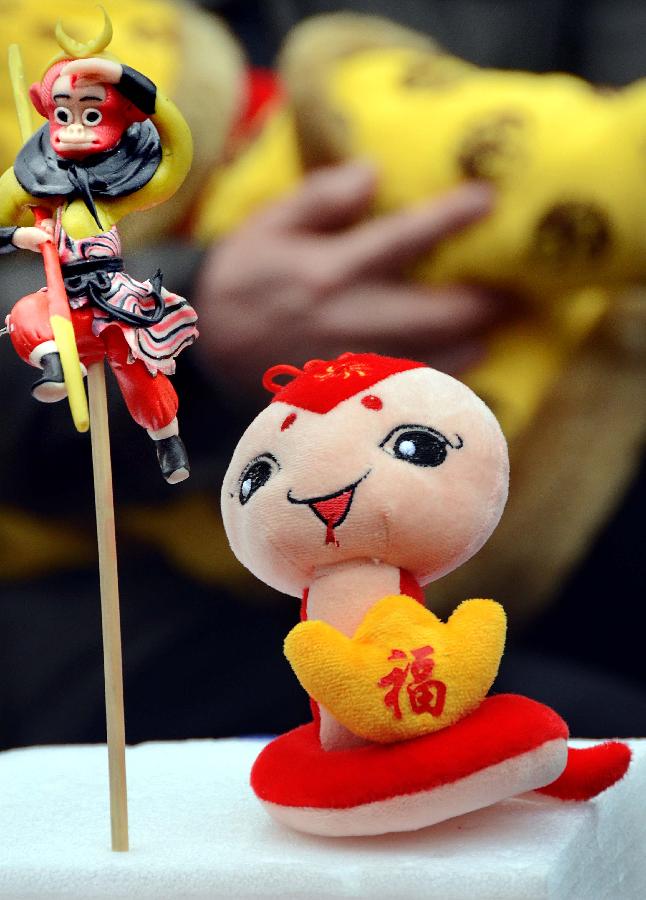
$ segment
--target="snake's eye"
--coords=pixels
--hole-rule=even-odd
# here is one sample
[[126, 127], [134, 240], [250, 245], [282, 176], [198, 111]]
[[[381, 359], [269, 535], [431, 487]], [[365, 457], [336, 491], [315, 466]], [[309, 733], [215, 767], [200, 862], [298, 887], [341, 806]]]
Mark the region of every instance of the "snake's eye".
[[57, 106], [54, 112], [54, 117], [57, 123], [62, 125], [66, 125], [72, 122], [72, 115], [71, 111], [67, 108], [62, 106]]
[[89, 107], [84, 110], [81, 117], [82, 122], [84, 125], [92, 127], [98, 125], [102, 119], [102, 113], [97, 109]]
[[275, 457], [271, 454], [267, 453], [257, 457], [250, 461], [245, 468], [239, 478], [239, 500], [242, 505], [246, 504], [257, 491], [266, 484], [273, 474], [278, 471], [280, 467]]
[[459, 435], [455, 444], [450, 441], [440, 432], [427, 426], [414, 424], [400, 425], [391, 431], [380, 445], [383, 450], [394, 458], [422, 467], [436, 467], [442, 464], [447, 458], [448, 448], [459, 449], [464, 445]]

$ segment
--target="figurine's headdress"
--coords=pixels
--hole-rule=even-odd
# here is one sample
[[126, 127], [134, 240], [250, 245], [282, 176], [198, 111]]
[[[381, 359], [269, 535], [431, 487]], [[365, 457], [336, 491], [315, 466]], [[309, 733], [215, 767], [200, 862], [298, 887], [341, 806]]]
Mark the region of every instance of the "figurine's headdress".
[[[103, 14], [103, 26], [99, 34], [85, 43], [80, 42], [67, 34], [60, 19], [56, 26], [55, 35], [62, 52], [50, 61], [40, 81], [31, 86], [30, 95], [32, 102], [39, 113], [45, 118], [49, 118], [55, 106], [52, 96], [52, 87], [66, 64], [72, 60], [99, 57], [116, 60], [112, 54], [107, 53], [106, 49], [112, 40], [113, 32], [111, 21], [104, 7], [99, 7]], [[110, 85], [106, 85], [106, 100], [102, 110], [112, 110], [118, 112], [114, 133], [120, 135], [124, 129], [134, 122], [142, 121], [146, 116]]]
[[62, 51], [50, 61], [45, 70], [45, 76], [53, 65], [64, 60], [87, 58], [101, 56], [113, 58], [105, 52], [113, 37], [113, 27], [108, 14], [104, 7], [99, 6], [103, 14], [103, 25], [100, 33], [86, 42], [81, 42], [68, 35], [64, 29], [62, 20], [58, 21], [55, 30], [55, 38]]
[[[340, 403], [394, 374], [417, 368], [426, 367], [423, 363], [397, 358], [387, 357], [369, 353], [345, 353], [332, 361], [314, 360], [307, 362], [302, 370], [290, 365], [277, 365], [267, 370], [263, 378], [263, 386], [275, 395], [271, 402], [283, 402], [310, 411], [323, 414], [328, 412]], [[274, 378], [281, 375], [293, 377], [286, 385], [275, 382]]]
[[64, 65], [71, 60], [101, 56], [101, 57], [116, 59], [112, 55], [105, 52], [112, 39], [113, 29], [111, 21], [105, 9], [100, 6], [103, 16], [103, 25], [100, 33], [93, 38], [83, 43], [73, 38], [65, 32], [62, 20], [58, 21], [55, 30], [55, 36], [62, 52], [58, 54], [47, 64], [40, 82], [36, 84], [38, 97], [32, 89], [32, 100], [40, 113], [46, 117], [48, 108], [51, 102], [51, 89]]

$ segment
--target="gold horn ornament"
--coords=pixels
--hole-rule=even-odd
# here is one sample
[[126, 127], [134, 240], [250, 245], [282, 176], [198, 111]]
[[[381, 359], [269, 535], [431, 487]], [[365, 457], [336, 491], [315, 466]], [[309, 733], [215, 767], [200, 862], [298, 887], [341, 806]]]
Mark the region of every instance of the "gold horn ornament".
[[55, 36], [57, 42], [66, 55], [73, 58], [87, 58], [95, 56], [103, 52], [111, 42], [113, 34], [113, 27], [109, 16], [104, 6], [98, 6], [103, 14], [103, 26], [101, 31], [95, 38], [83, 43], [69, 36], [65, 31], [61, 19], [56, 23]]

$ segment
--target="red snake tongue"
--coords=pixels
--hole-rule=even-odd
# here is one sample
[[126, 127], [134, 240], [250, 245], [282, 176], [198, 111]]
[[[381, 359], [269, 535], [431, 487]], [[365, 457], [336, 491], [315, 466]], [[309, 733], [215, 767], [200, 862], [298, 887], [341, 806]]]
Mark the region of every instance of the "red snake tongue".
[[312, 508], [326, 524], [327, 528], [326, 537], [326, 543], [333, 543], [339, 546], [339, 543], [334, 535], [333, 530], [345, 514], [353, 496], [354, 488], [350, 488], [330, 498], [314, 502], [310, 504]]
[[347, 509], [353, 494], [353, 489], [348, 489], [333, 497], [311, 503], [310, 505], [327, 524], [334, 527], [344, 515]]

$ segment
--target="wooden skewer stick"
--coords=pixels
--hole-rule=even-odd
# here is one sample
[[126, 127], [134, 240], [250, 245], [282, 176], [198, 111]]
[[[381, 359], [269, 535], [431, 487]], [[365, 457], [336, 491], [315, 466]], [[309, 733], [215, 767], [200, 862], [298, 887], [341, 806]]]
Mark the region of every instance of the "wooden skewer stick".
[[108, 752], [112, 851], [125, 851], [129, 850], [127, 796], [125, 757], [125, 729], [118, 577], [110, 447], [104, 361], [89, 365], [88, 372], [92, 452], [98, 545], [103, 639], [106, 715]]

